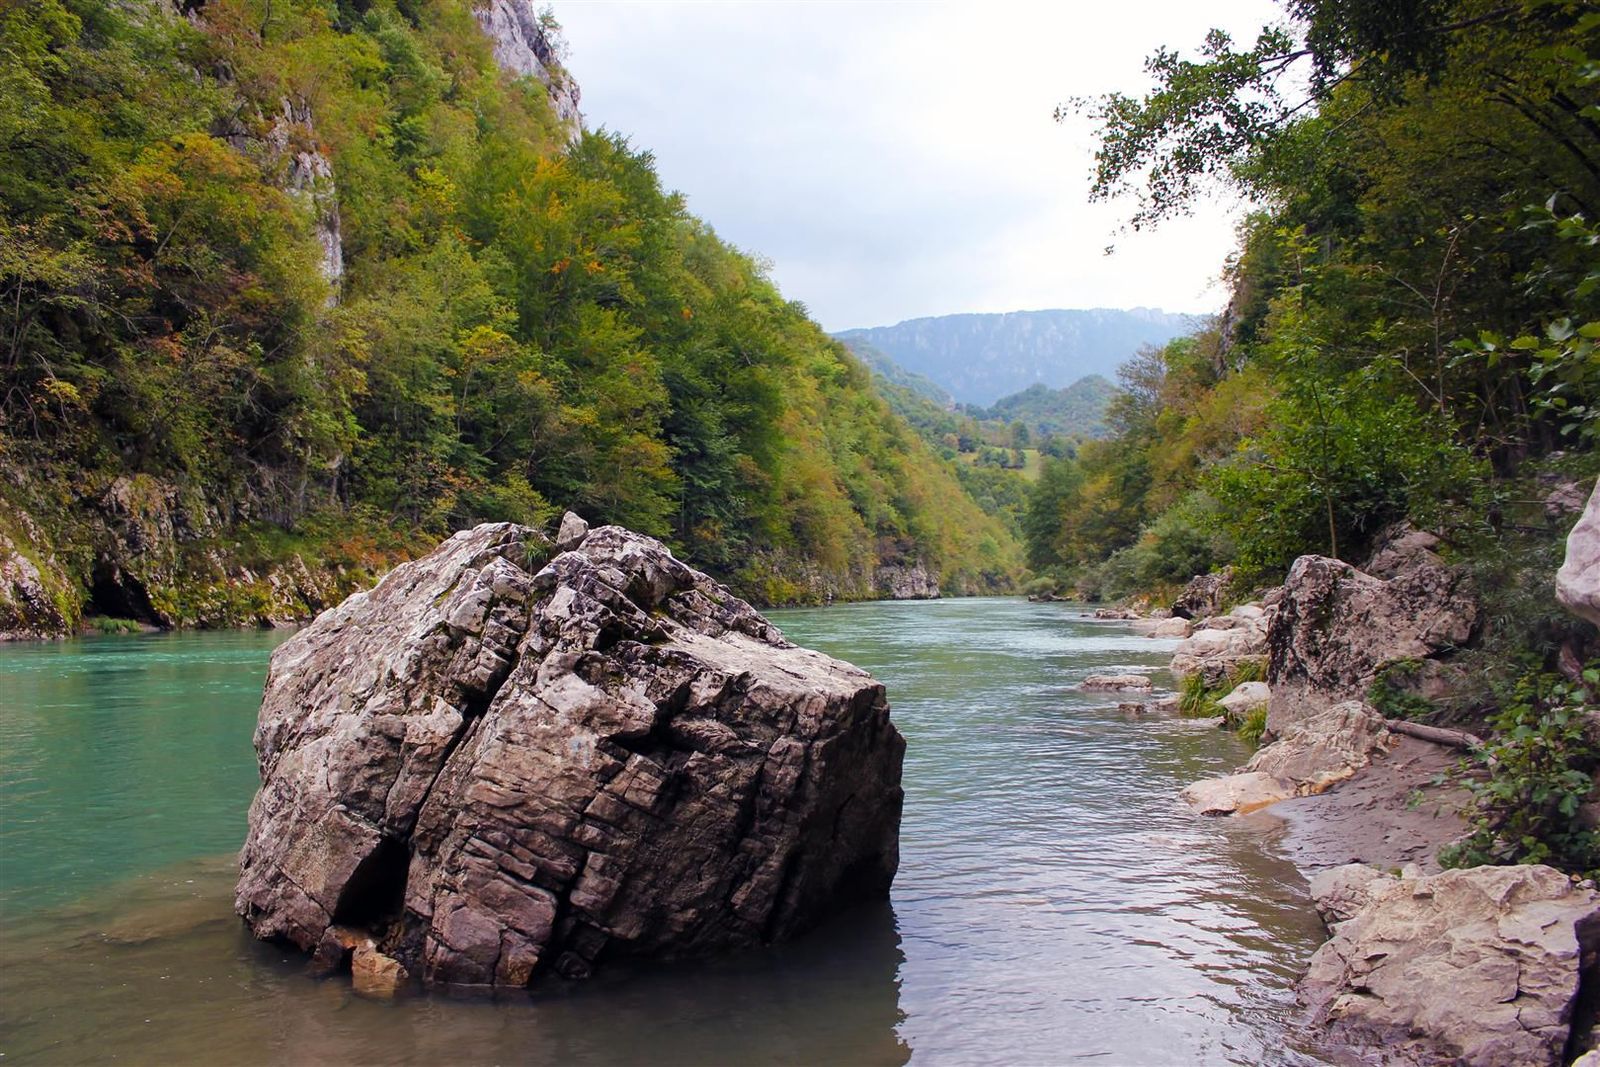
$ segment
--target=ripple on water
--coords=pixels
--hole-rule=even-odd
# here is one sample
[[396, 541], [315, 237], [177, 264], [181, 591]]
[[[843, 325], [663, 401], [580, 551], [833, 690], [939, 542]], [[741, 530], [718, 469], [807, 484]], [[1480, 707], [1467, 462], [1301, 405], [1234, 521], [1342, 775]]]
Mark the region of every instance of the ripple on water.
[[1173, 798], [1183, 783], [1235, 765], [1244, 753], [1221, 735], [1180, 722], [1128, 721], [1114, 709], [1118, 696], [1074, 689], [1085, 674], [1119, 669], [1154, 674], [1160, 684], [1173, 642], [1144, 640], [1066, 606], [991, 599], [773, 612], [790, 638], [862, 664], [887, 683], [896, 721], [909, 740], [901, 869], [890, 907], [863, 909], [794, 944], [724, 960], [613, 973], [585, 986], [489, 1003], [418, 997], [389, 1006], [356, 999], [342, 983], [306, 980], [299, 960], [248, 940], [230, 916], [232, 861], [213, 857], [237, 845], [255, 778], [250, 738], [266, 655], [278, 636], [221, 634], [90, 640], [0, 653], [0, 789], [0, 1051], [13, 1061], [250, 1062], [833, 1063], [1309, 1063], [1293, 1041], [1291, 983], [1322, 933], [1293, 869], [1263, 854], [1253, 831], [1191, 817]]

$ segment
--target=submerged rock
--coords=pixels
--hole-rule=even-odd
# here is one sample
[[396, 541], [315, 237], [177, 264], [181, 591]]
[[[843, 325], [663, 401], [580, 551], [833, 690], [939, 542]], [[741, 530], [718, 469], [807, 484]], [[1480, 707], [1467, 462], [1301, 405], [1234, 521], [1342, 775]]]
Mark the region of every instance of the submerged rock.
[[1086, 677], [1081, 684], [1081, 689], [1095, 691], [1150, 691], [1153, 687], [1152, 681], [1148, 676], [1132, 674], [1097, 674]]
[[535, 530], [492, 523], [463, 532], [317, 619], [273, 654], [256, 736], [262, 778], [241, 857], [236, 907], [255, 934], [315, 950], [335, 924], [363, 929], [383, 955], [429, 984], [517, 988], [550, 971], [577, 978], [608, 958], [699, 954], [786, 939], [854, 898], [886, 896], [897, 866], [903, 739], [891, 723], [882, 685], [855, 667], [794, 645], [745, 603], [671, 556], [662, 544], [614, 526], [590, 530], [575, 548], [544, 562], [552, 547]]
[[1396, 878], [1357, 864], [1327, 870], [1312, 880], [1311, 893], [1334, 934], [1314, 955], [1301, 990], [1314, 1019], [1336, 1042], [1381, 1048], [1386, 1062], [1446, 1062], [1493, 1067], [1506, 1064], [1561, 1064], [1577, 1002], [1582, 971], [1593, 967], [1600, 944], [1600, 895], [1548, 866], [1483, 867]]

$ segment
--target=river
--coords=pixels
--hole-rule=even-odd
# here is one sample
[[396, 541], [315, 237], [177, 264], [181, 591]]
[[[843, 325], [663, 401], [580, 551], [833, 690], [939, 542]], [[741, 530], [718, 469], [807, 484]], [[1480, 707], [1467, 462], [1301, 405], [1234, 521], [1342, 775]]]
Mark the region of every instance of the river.
[[1174, 800], [1180, 786], [1243, 761], [1239, 744], [1195, 723], [1125, 718], [1110, 697], [1074, 689], [1084, 675], [1116, 668], [1160, 670], [1172, 647], [1084, 617], [1079, 607], [1004, 598], [780, 610], [769, 614], [792, 639], [868, 667], [887, 685], [895, 721], [908, 739], [901, 869], [889, 903], [858, 910], [789, 945], [708, 962], [649, 967], [491, 1001], [415, 995], [389, 1004], [355, 997], [344, 980], [313, 981], [293, 954], [248, 939], [231, 913], [232, 862], [256, 780], [250, 741], [267, 657], [281, 633], [215, 633], [86, 638], [52, 645], [0, 647], [0, 1063], [988, 1064], [1296, 1064], [1321, 1062], [1297, 1039], [1291, 983], [1323, 936], [1298, 874], [1260, 837], [1270, 829], [1195, 818]]

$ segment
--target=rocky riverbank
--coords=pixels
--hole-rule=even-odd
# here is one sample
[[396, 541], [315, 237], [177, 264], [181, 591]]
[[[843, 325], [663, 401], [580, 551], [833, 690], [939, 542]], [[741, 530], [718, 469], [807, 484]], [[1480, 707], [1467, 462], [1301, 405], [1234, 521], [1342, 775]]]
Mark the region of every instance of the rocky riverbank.
[[[1478, 596], [1465, 572], [1444, 562], [1432, 535], [1402, 527], [1389, 531], [1362, 568], [1314, 555], [1297, 560], [1282, 586], [1221, 616], [1216, 576], [1197, 579], [1180, 600], [1188, 615], [1135, 623], [1143, 633], [1180, 636], [1171, 671], [1216, 695], [1213, 705], [1229, 713], [1267, 700], [1259, 750], [1233, 774], [1192, 784], [1181, 796], [1199, 815], [1238, 818], [1275, 826], [1274, 842], [1301, 868], [1332, 934], [1301, 985], [1310, 1027], [1351, 1056], [1380, 1063], [1564, 1063], [1590, 1044], [1600, 978], [1600, 893], [1551, 867], [1478, 867], [1440, 872], [1439, 850], [1466, 835], [1466, 792], [1449, 777], [1467, 751], [1484, 743], [1470, 733], [1387, 717], [1372, 705], [1379, 694], [1394, 705], [1446, 692], [1460, 653], [1474, 641], [1482, 623]], [[1565, 606], [1590, 622], [1600, 618], [1600, 492], [1597, 487], [1570, 538], [1556, 593]]]
[[[1259, 660], [1269, 696], [1261, 749], [1235, 774], [1190, 785], [1183, 797], [1199, 814], [1282, 820], [1282, 848], [1310, 879], [1310, 891], [1332, 934], [1300, 985], [1310, 1024], [1327, 1041], [1365, 1060], [1414, 1064], [1562, 1064], [1589, 1046], [1594, 996], [1600, 993], [1600, 892], [1552, 867], [1478, 867], [1440, 872], [1439, 849], [1466, 834], [1466, 793], [1449, 778], [1465, 751], [1483, 743], [1470, 733], [1389, 718], [1372, 705], [1377, 698], [1433, 697], [1448, 687], [1455, 660], [1481, 627], [1478, 597], [1465, 573], [1441, 559], [1431, 534], [1397, 527], [1362, 568], [1321, 557], [1299, 557], [1282, 586], [1243, 610], [1244, 623], [1203, 621], [1178, 648], [1172, 671], [1224, 687]], [[1598, 487], [1570, 539], [1556, 595], [1567, 606], [1590, 620], [1600, 547], [1600, 492]]]

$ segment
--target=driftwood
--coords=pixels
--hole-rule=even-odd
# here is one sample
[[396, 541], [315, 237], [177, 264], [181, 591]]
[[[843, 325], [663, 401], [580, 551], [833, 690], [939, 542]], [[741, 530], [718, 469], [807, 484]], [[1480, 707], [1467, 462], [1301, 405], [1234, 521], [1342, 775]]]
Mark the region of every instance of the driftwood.
[[1474, 750], [1482, 747], [1484, 743], [1482, 739], [1468, 732], [1416, 723], [1406, 720], [1386, 719], [1385, 724], [1390, 731], [1433, 743], [1465, 750]]

